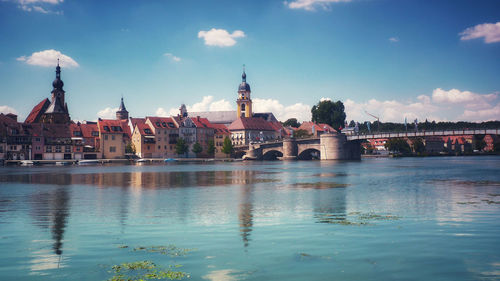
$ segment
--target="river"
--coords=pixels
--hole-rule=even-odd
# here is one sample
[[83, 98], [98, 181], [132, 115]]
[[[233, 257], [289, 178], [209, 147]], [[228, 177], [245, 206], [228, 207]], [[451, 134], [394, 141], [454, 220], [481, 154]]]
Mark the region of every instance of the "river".
[[131, 165], [0, 167], [0, 280], [117, 280], [170, 271], [191, 280], [500, 280], [500, 157], [480, 157], [384, 158], [347, 162], [324, 161], [203, 163], [197, 164], [180, 163]]

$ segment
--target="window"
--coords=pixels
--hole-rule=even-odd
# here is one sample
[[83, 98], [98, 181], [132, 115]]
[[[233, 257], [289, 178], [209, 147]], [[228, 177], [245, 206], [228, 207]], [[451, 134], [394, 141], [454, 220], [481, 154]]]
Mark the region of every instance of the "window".
[[144, 132], [147, 134], [151, 134], [151, 130], [149, 129], [144, 129]]
[[108, 135], [104, 135], [104, 140], [108, 140]]
[[161, 138], [158, 138], [157, 141], [160, 142], [161, 140]]
[[36, 142], [40, 142], [41, 140], [42, 139], [38, 137], [36, 138], [35, 139]]
[[112, 146], [109, 147], [109, 152], [116, 152], [116, 147]]
[[105, 126], [103, 127], [105, 131], [109, 132], [110, 130], [111, 129], [107, 126]]
[[56, 154], [57, 153], [62, 151], [61, 146], [59, 145], [57, 145], [55, 149]]
[[159, 151], [161, 148], [161, 146], [159, 144], [158, 147]]
[[111, 135], [111, 139], [114, 140], [115, 140], [115, 135]]
[[95, 137], [99, 136], [99, 132], [97, 131], [92, 131], [91, 135]]
[[83, 136], [82, 135], [81, 131], [75, 131], [74, 130], [73, 135], [77, 137]]
[[167, 148], [167, 146], [165, 144], [164, 147], [165, 151]]
[[167, 126], [165, 122], [162, 122], [162, 126], [165, 127]]
[[71, 152], [71, 146], [65, 146], [65, 152]]
[[46, 151], [47, 153], [51, 153], [52, 151], [52, 146], [46, 146]]
[[78, 147], [77, 146], [76, 151], [80, 151], [80, 147]]
[[160, 122], [157, 122], [155, 123], [157, 127], [161, 127], [160, 124]]

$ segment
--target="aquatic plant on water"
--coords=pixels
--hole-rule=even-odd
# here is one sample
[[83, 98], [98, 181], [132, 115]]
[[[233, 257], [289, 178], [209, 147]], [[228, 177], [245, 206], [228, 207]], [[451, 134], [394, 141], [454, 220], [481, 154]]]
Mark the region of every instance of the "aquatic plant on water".
[[182, 266], [180, 265], [169, 266], [168, 268], [162, 267], [157, 265], [151, 261], [138, 261], [134, 262], [124, 263], [112, 266], [112, 271], [109, 271], [115, 275], [107, 281], [131, 281], [154, 280], [180, 280], [186, 277], [188, 278], [190, 276], [186, 273], [181, 271], [173, 270]]

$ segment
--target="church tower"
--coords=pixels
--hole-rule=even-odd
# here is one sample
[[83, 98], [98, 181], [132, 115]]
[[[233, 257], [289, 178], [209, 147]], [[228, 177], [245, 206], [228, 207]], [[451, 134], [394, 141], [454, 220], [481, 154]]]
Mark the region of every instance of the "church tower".
[[237, 104], [237, 118], [244, 117], [252, 117], [252, 101], [250, 95], [251, 94], [250, 85], [246, 82], [246, 78], [245, 67], [243, 67], [242, 81], [238, 89], [238, 98], [236, 102]]
[[67, 106], [65, 102], [65, 92], [63, 89], [64, 84], [61, 78], [61, 69], [59, 65], [59, 58], [58, 63], [56, 69], [56, 77], [52, 84], [53, 85], [53, 89], [51, 93], [51, 102], [47, 109], [42, 116], [41, 121], [42, 123], [57, 124], [70, 124], [70, 118]]
[[124, 104], [123, 97], [121, 99], [121, 103], [119, 108], [117, 112], [116, 113], [116, 119], [119, 120], [127, 120], [129, 116], [129, 112], [126, 109]]

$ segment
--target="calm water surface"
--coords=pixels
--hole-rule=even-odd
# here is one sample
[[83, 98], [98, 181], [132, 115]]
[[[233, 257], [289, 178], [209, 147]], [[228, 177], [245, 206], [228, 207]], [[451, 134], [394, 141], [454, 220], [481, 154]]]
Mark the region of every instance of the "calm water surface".
[[[43, 167], [0, 167], [0, 280], [106, 280], [113, 277], [112, 265], [149, 259], [160, 266], [183, 265], [178, 269], [190, 274], [189, 280], [490, 280], [500, 280], [500, 157], [442, 157], [438, 158], [367, 159], [357, 162], [304, 161], [296, 162], [247, 162], [233, 163]], [[175, 256], [134, 248], [168, 245], [190, 250]]]

